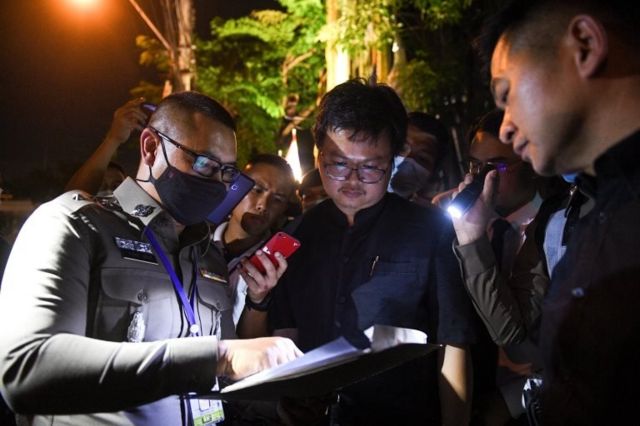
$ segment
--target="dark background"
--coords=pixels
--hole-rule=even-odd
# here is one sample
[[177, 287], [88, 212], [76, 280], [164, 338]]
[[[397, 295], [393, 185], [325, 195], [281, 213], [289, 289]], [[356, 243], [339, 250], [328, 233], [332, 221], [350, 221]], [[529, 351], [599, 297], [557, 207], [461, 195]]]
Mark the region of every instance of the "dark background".
[[[70, 174], [79, 163], [88, 157], [102, 139], [109, 127], [114, 110], [131, 98], [129, 91], [143, 79], [154, 81], [159, 80], [152, 69], [145, 68], [138, 64], [139, 52], [135, 45], [135, 37], [140, 34], [153, 35], [127, 0], [97, 0], [94, 9], [82, 11], [73, 5], [71, 0], [2, 0], [0, 4], [0, 170], [4, 181], [0, 186], [18, 191], [25, 180], [39, 178], [45, 181], [48, 174]], [[206, 38], [212, 16], [237, 17], [248, 14], [252, 9], [278, 8], [276, 0], [195, 0], [198, 36]], [[140, 5], [155, 22], [160, 22], [161, 12], [155, 0], [139, 0]], [[130, 146], [125, 150], [135, 157], [136, 147]]]

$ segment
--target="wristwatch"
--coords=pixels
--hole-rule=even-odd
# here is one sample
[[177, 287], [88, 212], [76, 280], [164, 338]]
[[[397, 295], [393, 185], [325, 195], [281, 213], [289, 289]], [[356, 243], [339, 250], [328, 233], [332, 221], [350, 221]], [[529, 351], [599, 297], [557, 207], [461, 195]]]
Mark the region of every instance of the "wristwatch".
[[272, 294], [270, 291], [261, 302], [257, 303], [253, 302], [247, 292], [245, 299], [245, 307], [250, 310], [254, 310], [260, 312], [267, 312], [272, 298]]

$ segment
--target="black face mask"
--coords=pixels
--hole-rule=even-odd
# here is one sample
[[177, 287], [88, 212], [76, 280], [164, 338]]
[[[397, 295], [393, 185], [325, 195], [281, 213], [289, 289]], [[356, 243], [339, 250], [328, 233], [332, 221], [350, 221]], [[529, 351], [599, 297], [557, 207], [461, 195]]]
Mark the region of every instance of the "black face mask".
[[167, 161], [167, 168], [156, 180], [150, 172], [150, 180], [154, 185], [161, 199], [163, 206], [175, 220], [184, 225], [191, 225], [205, 221], [207, 217], [222, 201], [226, 194], [226, 185], [221, 182], [195, 176], [183, 172], [170, 165]]

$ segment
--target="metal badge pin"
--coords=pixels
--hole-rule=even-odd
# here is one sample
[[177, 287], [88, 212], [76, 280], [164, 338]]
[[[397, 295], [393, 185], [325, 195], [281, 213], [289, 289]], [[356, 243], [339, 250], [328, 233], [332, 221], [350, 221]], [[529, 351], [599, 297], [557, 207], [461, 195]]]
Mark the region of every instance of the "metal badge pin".
[[133, 315], [131, 322], [128, 328], [127, 334], [127, 338], [128, 342], [138, 343], [143, 341], [145, 333], [146, 327], [144, 320], [144, 316], [142, 312], [136, 311]]
[[155, 208], [153, 206], [147, 205], [139, 204], [134, 207], [134, 208], [131, 214], [134, 216], [139, 217], [146, 217], [150, 215], [154, 212]]
[[200, 331], [200, 329], [199, 325], [195, 324], [192, 324], [189, 328], [190, 335], [193, 336], [197, 336]]

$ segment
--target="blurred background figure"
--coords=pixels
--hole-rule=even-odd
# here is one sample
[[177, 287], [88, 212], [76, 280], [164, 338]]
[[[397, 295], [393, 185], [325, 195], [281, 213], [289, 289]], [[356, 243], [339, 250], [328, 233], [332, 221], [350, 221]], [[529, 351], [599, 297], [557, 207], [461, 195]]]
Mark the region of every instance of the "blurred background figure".
[[322, 185], [319, 170], [315, 168], [304, 175], [298, 189], [298, 195], [302, 203], [302, 210], [305, 212], [329, 197], [328, 196]]
[[127, 142], [134, 131], [142, 131], [147, 122], [153, 107], [146, 103], [144, 98], [137, 98], [126, 103], [115, 111], [110, 129], [102, 142], [89, 158], [75, 173], [66, 185], [65, 190], [79, 189], [89, 193], [107, 195], [108, 188], [113, 189], [118, 186], [118, 181], [122, 181], [126, 175], [122, 167], [112, 162], [120, 146]]
[[96, 195], [103, 197], [108, 197], [113, 195], [113, 190], [119, 186], [123, 182], [127, 176], [122, 166], [117, 163], [110, 161], [108, 165], [103, 178], [102, 183]]
[[390, 183], [390, 191], [410, 200], [422, 205], [430, 205], [434, 195], [456, 186], [461, 178], [460, 168], [446, 127], [434, 116], [421, 112], [410, 112], [408, 116], [407, 142], [401, 155], [396, 157], [396, 169]]

